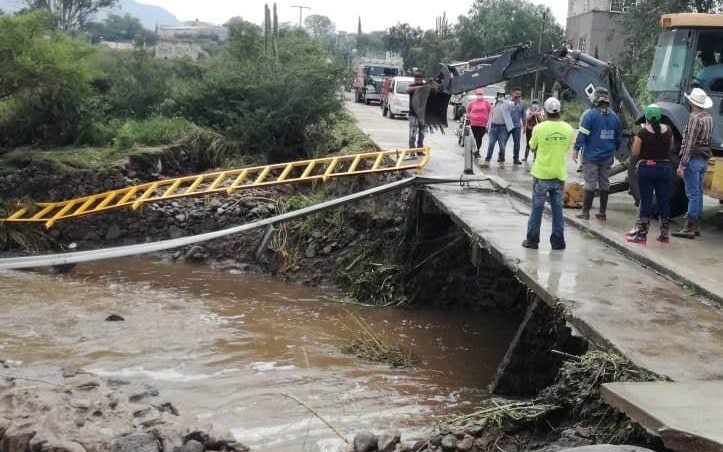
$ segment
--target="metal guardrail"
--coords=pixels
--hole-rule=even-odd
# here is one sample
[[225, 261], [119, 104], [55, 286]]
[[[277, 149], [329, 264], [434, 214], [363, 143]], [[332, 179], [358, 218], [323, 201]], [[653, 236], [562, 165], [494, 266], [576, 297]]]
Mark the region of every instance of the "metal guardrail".
[[[182, 198], [218, 194], [229, 195], [239, 190], [285, 184], [324, 181], [334, 178], [400, 171], [422, 170], [429, 161], [430, 148], [378, 151], [243, 168], [155, 181], [93, 195], [55, 202], [40, 202], [33, 205], [19, 204], [16, 211], [1, 221], [11, 223], [44, 223], [49, 230], [58, 221], [126, 208], [137, 210], [146, 204]], [[409, 158], [417, 154], [421, 155], [414, 159]]]

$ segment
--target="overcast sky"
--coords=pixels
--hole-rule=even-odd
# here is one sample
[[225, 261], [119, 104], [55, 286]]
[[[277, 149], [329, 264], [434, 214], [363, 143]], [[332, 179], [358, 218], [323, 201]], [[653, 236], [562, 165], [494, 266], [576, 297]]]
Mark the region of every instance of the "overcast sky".
[[[304, 11], [304, 17], [309, 14], [320, 14], [328, 16], [336, 25], [338, 30], [349, 31], [356, 31], [357, 17], [361, 16], [363, 31], [383, 30], [399, 22], [406, 22], [426, 29], [434, 27], [436, 17], [446, 11], [451, 23], [455, 22], [458, 15], [466, 14], [474, 0], [447, 0], [438, 4], [422, 2], [379, 0], [358, 0], [351, 2], [340, 0], [286, 0], [277, 3], [280, 22], [298, 22], [299, 10], [291, 5], [304, 5], [312, 8]], [[240, 16], [247, 20], [257, 23], [263, 23], [263, 6], [266, 2], [271, 5], [274, 1], [254, 0], [140, 0], [138, 2], [163, 6], [182, 20], [191, 20], [196, 19], [221, 24], [231, 17]], [[533, 0], [533, 3], [549, 5], [553, 11], [558, 22], [564, 27], [568, 2], [564, 0]]]

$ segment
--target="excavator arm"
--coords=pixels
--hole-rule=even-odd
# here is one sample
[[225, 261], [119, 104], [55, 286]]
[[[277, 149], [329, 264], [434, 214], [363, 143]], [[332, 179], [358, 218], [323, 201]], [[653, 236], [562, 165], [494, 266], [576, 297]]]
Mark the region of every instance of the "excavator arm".
[[[611, 98], [611, 108], [619, 114], [625, 129], [627, 129], [626, 116], [637, 120], [641, 115], [640, 109], [622, 82], [616, 67], [584, 53], [563, 48], [551, 54], [541, 54], [532, 50], [526, 44], [505, 49], [497, 55], [485, 57], [454, 65], [441, 65], [441, 72], [430, 84], [428, 89], [415, 93], [413, 100], [414, 106], [424, 107], [423, 123], [432, 128], [440, 128], [447, 127], [447, 106], [450, 96], [521, 76], [531, 74], [539, 70], [550, 70], [586, 104], [590, 104], [590, 99], [596, 87], [604, 87], [609, 90]], [[627, 161], [629, 154], [629, 144], [624, 142], [616, 157], [623, 162]], [[461, 73], [456, 69], [463, 65], [470, 66], [474, 68]]]

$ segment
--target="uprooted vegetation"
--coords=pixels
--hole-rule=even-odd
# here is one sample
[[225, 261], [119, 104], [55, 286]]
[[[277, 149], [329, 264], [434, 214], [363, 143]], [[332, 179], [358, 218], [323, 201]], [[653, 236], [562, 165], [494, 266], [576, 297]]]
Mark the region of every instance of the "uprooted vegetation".
[[[461, 427], [476, 432], [476, 436], [483, 437], [482, 443], [489, 445], [488, 450], [524, 451], [535, 450], [535, 444], [548, 444], [560, 439], [561, 433], [572, 431], [573, 441], [579, 441], [579, 445], [594, 444], [629, 444], [650, 445], [651, 438], [641, 427], [603, 402], [601, 396], [600, 389], [603, 384], [613, 382], [642, 382], [660, 380], [656, 375], [640, 369], [618, 354], [600, 351], [591, 351], [579, 357], [571, 356], [562, 366], [554, 383], [543, 390], [535, 398], [528, 400], [491, 399], [473, 413], [446, 419], [440, 423], [438, 438]], [[436, 450], [434, 437], [420, 452]]]
[[370, 362], [387, 364], [393, 367], [412, 367], [419, 361], [411, 351], [404, 350], [401, 346], [394, 344], [390, 344], [373, 331], [373, 327], [363, 319], [349, 312], [349, 317], [351, 321], [350, 327], [355, 333], [355, 338], [348, 344], [344, 345], [341, 349], [343, 353], [354, 356]]

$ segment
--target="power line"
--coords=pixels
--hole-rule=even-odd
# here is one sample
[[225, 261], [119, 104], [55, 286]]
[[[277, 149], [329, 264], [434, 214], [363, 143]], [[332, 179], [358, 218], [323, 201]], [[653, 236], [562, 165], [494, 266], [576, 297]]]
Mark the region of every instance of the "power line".
[[304, 9], [311, 9], [311, 7], [309, 7], [301, 5], [291, 5], [292, 8], [298, 8], [299, 10], [299, 27], [302, 27], [302, 14]]

